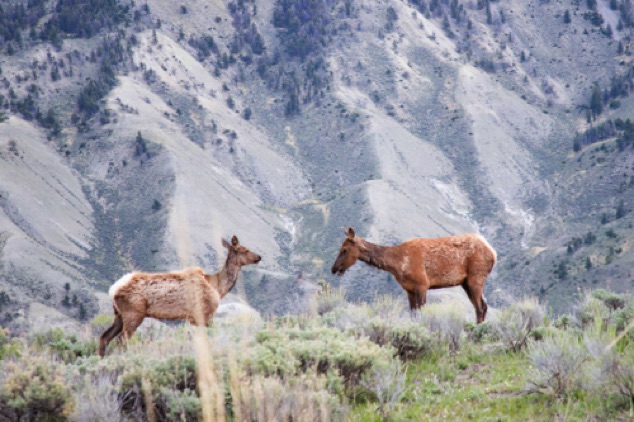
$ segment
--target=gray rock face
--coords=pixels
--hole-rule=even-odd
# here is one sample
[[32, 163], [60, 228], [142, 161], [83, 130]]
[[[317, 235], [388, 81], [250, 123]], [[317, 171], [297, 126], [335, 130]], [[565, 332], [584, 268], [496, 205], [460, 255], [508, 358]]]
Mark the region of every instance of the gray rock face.
[[254, 308], [250, 306], [241, 299], [233, 295], [228, 295], [223, 301], [218, 308], [214, 316], [214, 321], [218, 321], [222, 324], [243, 321], [249, 321], [253, 323], [257, 323], [261, 322], [261, 316]]

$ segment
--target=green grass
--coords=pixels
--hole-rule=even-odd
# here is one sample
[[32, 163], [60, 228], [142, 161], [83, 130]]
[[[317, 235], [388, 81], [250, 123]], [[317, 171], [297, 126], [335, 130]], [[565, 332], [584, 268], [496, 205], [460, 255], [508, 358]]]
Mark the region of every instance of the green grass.
[[[409, 364], [407, 370], [409, 390], [396, 412], [391, 416], [391, 420], [518, 421], [588, 420], [594, 418], [601, 420], [628, 420], [631, 416], [630, 410], [580, 392], [568, 398], [554, 397], [537, 392], [530, 392], [527, 388], [527, 373], [530, 363], [524, 353], [512, 353], [486, 344], [468, 344], [454, 356], [438, 352]], [[354, 405], [348, 419], [352, 421], [381, 421], [375, 403], [363, 402]]]

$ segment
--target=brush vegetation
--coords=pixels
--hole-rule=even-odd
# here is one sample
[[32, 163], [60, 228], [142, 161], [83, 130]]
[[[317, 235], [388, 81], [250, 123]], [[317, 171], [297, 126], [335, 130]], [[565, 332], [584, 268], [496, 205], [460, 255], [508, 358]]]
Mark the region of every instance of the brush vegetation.
[[[492, 315], [492, 321], [477, 325], [466, 321], [465, 312], [452, 302], [428, 305], [413, 321], [400, 300], [382, 295], [370, 303], [348, 303], [340, 291], [329, 290], [318, 296], [307, 312], [262, 321], [238, 317], [232, 321], [218, 320], [210, 329], [156, 324], [139, 331], [127, 344], [115, 344], [103, 360], [96, 355], [97, 334], [108, 325], [110, 317], [99, 316], [85, 326], [82, 335], [69, 334], [57, 329], [26, 337], [13, 337], [6, 331], [0, 331], [0, 420], [185, 420], [202, 420], [204, 415], [216, 420], [249, 421], [282, 420], [337, 420], [360, 421], [401, 420], [485, 420], [626, 419], [632, 416], [634, 401], [634, 332], [630, 330], [634, 321], [634, 299], [600, 289], [588, 294], [567, 314], [552, 321], [537, 301], [529, 298]], [[202, 343], [195, 337], [203, 331]], [[196, 349], [202, 344], [205, 353]]]

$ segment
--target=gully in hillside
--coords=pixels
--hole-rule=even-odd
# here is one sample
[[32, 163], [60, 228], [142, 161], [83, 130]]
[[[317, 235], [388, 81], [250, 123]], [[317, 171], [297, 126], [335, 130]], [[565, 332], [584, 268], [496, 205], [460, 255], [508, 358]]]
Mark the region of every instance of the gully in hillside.
[[471, 234], [432, 239], [416, 238], [399, 245], [391, 247], [376, 245], [356, 236], [353, 229], [349, 228], [339, 254], [332, 268], [332, 273], [341, 276], [358, 260], [391, 273], [400, 285], [407, 293], [412, 314], [425, 304], [428, 289], [462, 286], [474, 306], [478, 324], [484, 321], [488, 307], [482, 293], [487, 278], [496, 262], [496, 252], [482, 236]]
[[113, 324], [100, 336], [99, 355], [103, 357], [109, 343], [121, 333], [127, 340], [146, 317], [164, 320], [186, 320], [195, 325], [207, 325], [218, 307], [221, 299], [235, 286], [241, 266], [260, 263], [261, 257], [240, 244], [237, 237], [233, 236], [230, 244], [223, 239], [222, 243], [228, 250], [227, 262], [218, 274], [206, 275], [200, 267], [189, 268], [179, 272], [163, 273], [131, 273], [124, 276], [109, 288], [109, 294], [112, 299], [115, 318]]

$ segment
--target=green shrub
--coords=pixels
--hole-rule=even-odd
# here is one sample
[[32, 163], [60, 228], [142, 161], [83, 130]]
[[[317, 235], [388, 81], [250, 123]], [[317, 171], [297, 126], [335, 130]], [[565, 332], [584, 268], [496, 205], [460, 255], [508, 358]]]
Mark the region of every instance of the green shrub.
[[[329, 420], [342, 411], [342, 404], [338, 395], [343, 391], [341, 377], [330, 372], [322, 376], [311, 369], [301, 370], [299, 358], [295, 359], [296, 366], [290, 367], [281, 378], [275, 366], [266, 363], [284, 343], [289, 341], [293, 348], [298, 349], [298, 343], [310, 340], [311, 335], [297, 330], [281, 328], [262, 333], [258, 338], [263, 343], [257, 343], [235, 354], [233, 364], [227, 360], [227, 351], [238, 344], [233, 342], [214, 359], [213, 385], [220, 400], [213, 405], [221, 405], [220, 412], [226, 414], [229, 420], [278, 420], [283, 421], [306, 420]], [[176, 420], [193, 421], [202, 420], [202, 403], [197, 383], [196, 368], [197, 362], [195, 356], [174, 355], [163, 358], [132, 354], [128, 352], [101, 360], [85, 359], [77, 360], [87, 374], [119, 373], [118, 399], [124, 416], [135, 420], [148, 418], [150, 405], [157, 421], [171, 421]], [[256, 365], [248, 359], [240, 360], [245, 356], [258, 355], [258, 363], [266, 364], [271, 373], [252, 370]], [[295, 350], [298, 355], [303, 355], [305, 351]]]
[[362, 329], [373, 316], [370, 306], [366, 305], [354, 304], [348, 303], [344, 306], [341, 306], [323, 315], [320, 321], [327, 326], [335, 328], [343, 332], [350, 330], [357, 330]]
[[426, 327], [418, 322], [407, 320], [396, 322], [390, 324], [379, 318], [372, 318], [363, 329], [363, 334], [368, 337], [370, 341], [380, 346], [384, 346], [388, 345], [394, 348], [398, 357], [403, 361], [415, 360], [429, 353], [433, 349], [434, 345], [430, 332]]
[[630, 356], [628, 357], [620, 356], [618, 358], [612, 367], [612, 381], [618, 391], [625, 399], [627, 405], [631, 406], [634, 401], [634, 357]]
[[336, 329], [316, 327], [303, 329], [291, 328], [278, 328], [275, 333], [265, 330], [259, 333], [256, 338], [258, 345], [252, 349], [247, 357], [247, 364], [251, 371], [268, 375], [273, 374], [285, 376], [306, 371], [313, 367], [320, 374], [335, 370], [341, 375], [348, 386], [356, 383], [364, 372], [380, 362], [389, 361], [396, 351], [390, 346], [380, 347], [365, 338], [357, 338], [347, 335]]
[[411, 320], [409, 310], [405, 312], [404, 302], [401, 298], [390, 295], [378, 295], [369, 305], [369, 311], [372, 316], [380, 318], [390, 323], [403, 321], [404, 317], [408, 320]]
[[329, 377], [309, 371], [308, 373], [282, 379], [274, 376], [270, 377], [256, 374], [246, 378], [242, 377], [240, 382], [232, 392], [230, 406], [228, 406], [228, 415], [234, 421], [279, 421], [283, 422], [302, 421], [313, 421], [344, 420], [347, 409], [338, 396], [330, 392]]
[[166, 420], [171, 421], [177, 420], [186, 421], [196, 421], [201, 420], [201, 402], [195, 390], [186, 389], [182, 390], [177, 390], [170, 388], [164, 387], [160, 389], [159, 394], [166, 407]]
[[285, 347], [284, 342], [285, 340], [277, 336], [271, 337], [262, 337], [263, 341], [249, 350], [246, 361], [251, 371], [268, 375], [277, 375], [281, 377], [297, 372], [299, 366], [299, 362], [297, 358], [290, 349], [290, 347]]
[[112, 325], [114, 318], [113, 314], [99, 314], [94, 317], [90, 322], [90, 329], [92, 334], [96, 336], [100, 336], [104, 331]]
[[72, 379], [73, 387], [75, 394], [75, 411], [72, 418], [77, 421], [97, 421], [102, 422], [122, 420], [121, 413], [121, 402], [119, 398], [120, 385], [118, 373], [105, 373], [79, 375]]
[[547, 337], [557, 335], [560, 331], [554, 327], [549, 327], [543, 326], [541, 327], [537, 327], [532, 330], [529, 334], [529, 336], [532, 340], [539, 341], [543, 340]]
[[593, 327], [601, 329], [606, 328], [610, 317], [610, 311], [603, 301], [590, 295], [585, 295], [583, 300], [578, 304], [574, 310], [573, 315], [575, 321], [575, 325], [583, 330]]
[[572, 319], [570, 315], [566, 314], [562, 315], [558, 318], [558, 319], [554, 321], [553, 326], [559, 329], [565, 330], [569, 328], [570, 327], [572, 323]]
[[577, 336], [565, 331], [557, 335], [545, 337], [543, 341], [529, 343], [527, 353], [531, 366], [528, 373], [528, 383], [532, 390], [553, 394], [559, 396], [571, 394], [583, 381], [583, 375], [582, 367], [588, 358], [588, 352], [580, 342]]
[[21, 339], [18, 338], [10, 339], [8, 330], [2, 329], [0, 326], [0, 361], [6, 358], [11, 357], [16, 357], [20, 356], [20, 352], [24, 345]]
[[510, 350], [517, 351], [521, 350], [527, 343], [529, 336], [535, 329], [543, 324], [544, 320], [544, 311], [542, 306], [533, 298], [529, 298], [523, 300], [504, 309], [500, 313], [494, 324], [497, 334], [502, 341], [508, 346]]
[[[634, 321], [634, 302], [631, 302], [621, 309], [619, 309], [612, 314], [611, 319], [614, 325], [617, 332], [623, 331], [628, 325]], [[629, 336], [634, 340], [634, 332], [630, 331]]]
[[402, 364], [398, 361], [394, 361], [384, 365], [378, 365], [364, 375], [360, 383], [361, 387], [377, 401], [378, 405], [378, 412], [382, 419], [386, 421], [390, 420], [395, 409], [401, 401], [407, 390], [407, 376]]
[[492, 340], [496, 338], [496, 332], [494, 326], [488, 322], [484, 322], [480, 324], [467, 323], [465, 327], [465, 331], [467, 332], [468, 338], [471, 342], [479, 343]]
[[[626, 294], [619, 294], [602, 289], [598, 289], [584, 296], [583, 300], [578, 304], [574, 310], [574, 320], [577, 327], [583, 330], [593, 330], [598, 332], [615, 330], [613, 331], [620, 332], [626, 329], [634, 320], [634, 301], [630, 295]], [[634, 332], [629, 332], [626, 336], [630, 339], [634, 339]]]
[[60, 328], [54, 328], [43, 333], [39, 333], [34, 336], [33, 343], [35, 346], [41, 349], [47, 348], [55, 356], [56, 356], [66, 363], [71, 363], [80, 357], [85, 357], [96, 354], [97, 347], [96, 338], [93, 338], [87, 341], [80, 341], [75, 334], [68, 334]]
[[424, 325], [428, 327], [431, 332], [437, 335], [440, 340], [449, 345], [450, 350], [454, 352], [459, 348], [461, 339], [463, 335], [466, 323], [464, 308], [458, 303], [450, 301], [432, 304], [425, 306], [421, 311], [421, 317]]
[[345, 306], [344, 292], [342, 288], [334, 289], [327, 282], [321, 282], [321, 290], [316, 299], [317, 315], [323, 315], [328, 313], [339, 307]]
[[198, 411], [199, 407], [195, 406], [191, 392], [196, 391], [197, 386], [196, 377], [196, 362], [193, 356], [174, 355], [163, 359], [144, 360], [140, 355], [130, 359], [121, 377], [121, 384], [120, 399], [122, 403], [122, 410], [128, 414], [132, 414], [140, 409], [144, 412], [147, 412], [144, 392], [145, 388], [150, 388], [155, 415], [159, 420], [166, 421], [173, 420], [170, 412], [178, 410], [179, 418], [182, 413], [186, 420], [197, 420], [199, 415]]
[[618, 338], [615, 330], [602, 331], [592, 330], [584, 334], [583, 341], [591, 360], [585, 367], [588, 369], [590, 383], [584, 383], [584, 387], [593, 392], [599, 397], [606, 401], [612, 400], [615, 393], [625, 399], [623, 404], [630, 406], [634, 401], [634, 356], [631, 352], [630, 346], [621, 342], [615, 342]]
[[13, 412], [17, 415], [21, 415], [24, 420], [54, 420], [67, 418], [73, 412], [73, 396], [71, 387], [64, 377], [65, 366], [47, 356], [34, 356], [27, 353], [16, 360], [4, 360], [0, 371], [2, 378], [0, 392], [0, 413], [7, 412]]
[[620, 294], [603, 289], [597, 289], [592, 292], [592, 297], [597, 299], [603, 302], [610, 311], [615, 311], [615, 310], [624, 308], [627, 304], [633, 302], [630, 296], [626, 294]]
[[371, 304], [353, 304], [347, 303], [323, 315], [320, 321], [326, 325], [358, 338], [366, 337], [372, 342], [380, 346], [389, 346], [393, 347], [398, 357], [404, 361], [416, 359], [430, 351], [435, 344], [426, 326], [418, 321], [412, 321], [409, 315], [405, 315], [403, 303], [391, 295], [378, 296]]

